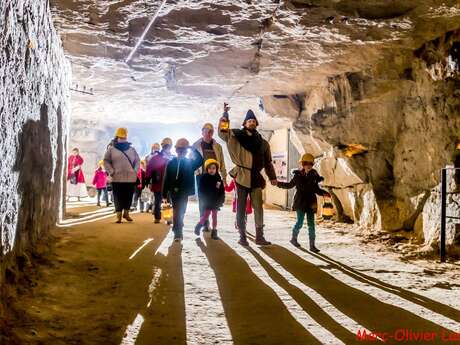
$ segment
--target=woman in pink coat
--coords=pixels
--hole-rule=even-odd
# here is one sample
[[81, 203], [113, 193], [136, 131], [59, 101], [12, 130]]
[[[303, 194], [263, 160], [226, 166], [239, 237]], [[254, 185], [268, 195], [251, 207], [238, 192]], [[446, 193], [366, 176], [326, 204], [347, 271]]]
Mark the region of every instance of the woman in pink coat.
[[84, 175], [82, 170], [82, 166], [84, 162], [83, 158], [80, 156], [78, 148], [74, 148], [71, 154], [68, 158], [67, 181], [67, 197], [77, 197], [78, 201], [80, 201], [80, 198], [88, 196], [87, 191]]
[[100, 206], [100, 198], [102, 193], [104, 194], [104, 198], [106, 202], [107, 207], [111, 205], [110, 204], [108, 196], [107, 186], [108, 174], [105, 170], [104, 167], [104, 161], [102, 160], [100, 161], [99, 162], [99, 168], [95, 171], [92, 183], [96, 188], [97, 190], [97, 206]]

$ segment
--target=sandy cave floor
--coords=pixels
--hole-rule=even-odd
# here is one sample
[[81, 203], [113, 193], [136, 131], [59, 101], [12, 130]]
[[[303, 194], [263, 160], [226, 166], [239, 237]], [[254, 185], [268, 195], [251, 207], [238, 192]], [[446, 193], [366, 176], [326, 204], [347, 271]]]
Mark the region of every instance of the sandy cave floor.
[[[189, 204], [183, 244], [172, 242], [172, 234], [166, 224], [155, 225], [150, 214], [134, 214], [135, 223], [114, 224], [112, 209], [98, 207], [90, 203], [69, 203], [68, 218], [53, 232], [57, 239], [51, 256], [36, 271], [29, 289], [24, 289], [12, 307], [17, 312], [12, 331], [25, 344], [256, 344], [351, 344], [366, 343], [356, 339], [357, 332], [367, 330], [394, 336], [399, 329], [436, 333], [436, 338], [428, 342], [405, 342], [433, 344], [460, 344], [460, 338], [443, 342], [440, 336], [460, 332], [460, 265], [455, 263], [441, 264], [431, 261], [403, 261], [398, 254], [387, 250], [379, 242], [363, 243], [349, 225], [322, 223], [317, 230], [319, 255], [289, 245], [290, 229], [295, 219], [293, 213], [271, 210], [266, 212], [267, 238], [275, 244], [265, 248], [256, 247], [253, 242], [248, 250], [238, 245], [233, 215], [227, 206], [220, 214], [219, 241], [210, 240], [209, 233], [197, 239], [192, 230], [198, 218], [196, 203]], [[306, 247], [307, 234], [304, 228], [301, 241]], [[395, 344], [403, 342], [388, 338], [387, 344]], [[253, 229], [251, 218], [248, 229]]]

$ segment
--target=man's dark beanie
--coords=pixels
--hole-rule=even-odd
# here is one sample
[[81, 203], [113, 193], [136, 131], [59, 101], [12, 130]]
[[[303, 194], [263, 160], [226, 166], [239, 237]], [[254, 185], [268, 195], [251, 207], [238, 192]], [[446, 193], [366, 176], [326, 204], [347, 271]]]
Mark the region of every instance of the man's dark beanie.
[[256, 121], [256, 123], [258, 127], [259, 123], [254, 113], [250, 108], [247, 112], [246, 116], [243, 123], [243, 126], [245, 126], [246, 122], [247, 121], [251, 119], [257, 120]]

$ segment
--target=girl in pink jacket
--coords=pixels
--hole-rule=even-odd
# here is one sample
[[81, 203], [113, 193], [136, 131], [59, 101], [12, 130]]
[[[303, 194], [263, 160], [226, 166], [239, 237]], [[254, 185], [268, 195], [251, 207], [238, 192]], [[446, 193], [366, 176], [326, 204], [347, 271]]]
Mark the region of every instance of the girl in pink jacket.
[[108, 175], [107, 173], [104, 169], [104, 161], [102, 160], [100, 161], [99, 162], [99, 168], [95, 170], [95, 171], [92, 183], [96, 187], [97, 191], [97, 206], [100, 206], [100, 198], [102, 193], [104, 193], [104, 198], [106, 202], [107, 207], [110, 206], [109, 197], [108, 199], [107, 182]]

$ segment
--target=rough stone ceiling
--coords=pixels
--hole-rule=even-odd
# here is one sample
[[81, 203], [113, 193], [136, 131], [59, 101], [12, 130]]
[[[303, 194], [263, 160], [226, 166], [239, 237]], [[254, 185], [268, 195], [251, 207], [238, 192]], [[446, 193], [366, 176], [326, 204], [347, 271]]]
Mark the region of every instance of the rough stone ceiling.
[[72, 62], [75, 84], [94, 89], [94, 96], [73, 93], [73, 116], [80, 118], [96, 118], [156, 122], [189, 122], [215, 117], [224, 101], [229, 99], [237, 113], [241, 114], [249, 106], [257, 108], [259, 96], [297, 93], [325, 82], [327, 76], [364, 68], [389, 54], [408, 49], [414, 49], [443, 32], [460, 27], [460, 6], [458, 1], [412, 0], [239, 0], [206, 1], [202, 0], [169, 0], [129, 66], [124, 61], [160, 4], [161, 0], [51, 0], [56, 24], [61, 35], [65, 49]]

